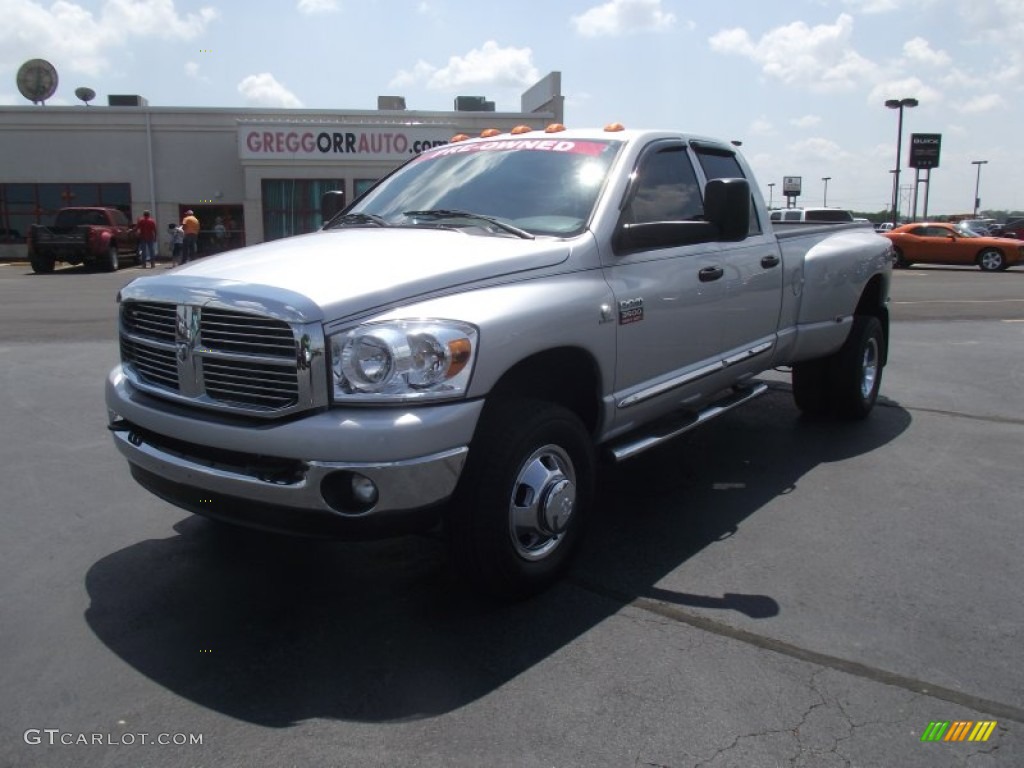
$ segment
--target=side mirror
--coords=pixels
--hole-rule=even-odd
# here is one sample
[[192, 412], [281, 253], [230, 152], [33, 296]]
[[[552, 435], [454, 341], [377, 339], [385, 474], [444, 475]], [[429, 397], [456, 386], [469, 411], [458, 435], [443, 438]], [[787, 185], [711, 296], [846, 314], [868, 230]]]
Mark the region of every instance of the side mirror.
[[749, 182], [741, 178], [709, 180], [705, 188], [704, 210], [706, 220], [718, 228], [720, 240], [735, 242], [745, 240], [749, 234], [751, 197]]
[[320, 209], [322, 220], [322, 224], [326, 224], [331, 219], [345, 208], [345, 194], [343, 190], [327, 191], [321, 198]]

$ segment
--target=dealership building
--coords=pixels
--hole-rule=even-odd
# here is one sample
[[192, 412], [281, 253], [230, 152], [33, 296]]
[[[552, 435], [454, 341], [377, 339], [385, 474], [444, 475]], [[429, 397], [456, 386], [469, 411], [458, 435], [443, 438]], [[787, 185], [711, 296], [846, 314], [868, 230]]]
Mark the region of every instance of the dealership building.
[[26, 236], [32, 224], [49, 224], [60, 207], [100, 205], [118, 207], [134, 220], [145, 210], [152, 210], [161, 234], [160, 251], [166, 250], [166, 224], [181, 220], [186, 210], [192, 209], [201, 222], [200, 255], [312, 231], [321, 226], [320, 201], [324, 192], [337, 191], [349, 202], [399, 164], [423, 149], [447, 143], [456, 134], [476, 135], [488, 127], [506, 131], [523, 124], [536, 129], [564, 121], [560, 73], [552, 72], [521, 95], [521, 112], [498, 112], [483, 97], [458, 97], [451, 112], [406, 110], [403, 97], [380, 96], [377, 110], [248, 109], [150, 107], [141, 96], [108, 96], [108, 106], [0, 106], [0, 257], [24, 257]]

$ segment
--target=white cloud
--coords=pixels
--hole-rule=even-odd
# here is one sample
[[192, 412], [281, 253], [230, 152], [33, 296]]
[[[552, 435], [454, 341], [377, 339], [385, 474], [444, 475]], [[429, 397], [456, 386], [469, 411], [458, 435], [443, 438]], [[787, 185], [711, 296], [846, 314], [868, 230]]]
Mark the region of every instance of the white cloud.
[[954, 109], [959, 112], [967, 114], [971, 114], [987, 112], [1002, 108], [1006, 106], [1005, 100], [998, 94], [986, 94], [974, 98], [962, 103], [954, 105]]
[[918, 100], [921, 107], [929, 108], [945, 102], [943, 93], [927, 85], [918, 78], [899, 79], [887, 80], [878, 84], [870, 91], [867, 101], [869, 105], [882, 107], [885, 101], [891, 99], [914, 98]]
[[797, 118], [792, 119], [788, 122], [792, 125], [799, 128], [808, 128], [816, 126], [821, 122], [821, 118], [816, 115], [812, 115], [808, 114]]
[[766, 118], [762, 116], [754, 120], [750, 125], [747, 132], [752, 135], [769, 136], [774, 134], [775, 132], [773, 124]]
[[904, 56], [911, 61], [938, 67], [948, 66], [951, 62], [950, 56], [944, 51], [936, 51], [932, 49], [928, 41], [920, 37], [916, 37], [904, 43], [903, 50]]
[[850, 42], [853, 29], [853, 18], [845, 13], [837, 17], [836, 24], [810, 27], [802, 21], [773, 29], [755, 42], [745, 29], [737, 28], [720, 31], [709, 39], [710, 48], [718, 53], [745, 56], [760, 65], [764, 74], [790, 85], [808, 88], [813, 91], [848, 90], [877, 75], [877, 67], [854, 50]]
[[675, 15], [662, 9], [662, 0], [610, 0], [604, 4], [592, 7], [579, 16], [572, 16], [571, 22], [579, 35], [586, 37], [600, 37], [617, 36], [630, 33], [667, 30], [675, 25], [676, 19]]
[[428, 88], [434, 90], [456, 90], [468, 87], [485, 87], [490, 86], [519, 88], [531, 85], [539, 79], [539, 72], [532, 62], [532, 50], [528, 48], [501, 47], [494, 41], [487, 41], [478, 49], [471, 50], [464, 56], [452, 56], [446, 66], [440, 68], [421, 60], [410, 70], [400, 70], [388, 85], [393, 88], [414, 86], [422, 83]]
[[106, 0], [97, 14], [81, 5], [65, 0], [58, 0], [48, 7], [35, 0], [4, 0], [0, 5], [5, 20], [0, 27], [0, 67], [16, 66], [25, 59], [38, 56], [41, 51], [57, 65], [81, 74], [96, 75], [110, 68], [108, 56], [113, 48], [120, 48], [140, 37], [170, 37], [182, 40], [191, 40], [202, 34], [219, 15], [216, 9], [206, 6], [195, 12], [184, 14], [175, 8], [174, 0]]
[[788, 152], [790, 157], [798, 157], [804, 160], [842, 161], [847, 159], [851, 156], [849, 152], [843, 150], [839, 144], [831, 140], [820, 137], [814, 137], [789, 145]]
[[297, 9], [305, 15], [309, 15], [334, 12], [338, 10], [337, 0], [298, 0]]
[[247, 76], [239, 83], [237, 90], [251, 105], [269, 107], [302, 108], [303, 104], [293, 93], [275, 79], [272, 74], [264, 72], [260, 74]]

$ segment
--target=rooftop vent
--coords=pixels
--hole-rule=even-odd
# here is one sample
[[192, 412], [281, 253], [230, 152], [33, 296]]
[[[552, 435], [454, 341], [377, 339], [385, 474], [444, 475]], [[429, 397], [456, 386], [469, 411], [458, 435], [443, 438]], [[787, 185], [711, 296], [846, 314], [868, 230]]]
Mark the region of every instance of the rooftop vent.
[[112, 94], [108, 96], [108, 106], [115, 107], [121, 107], [125, 106], [134, 107], [143, 107], [148, 106], [148, 100], [139, 95], [116, 95]]
[[495, 105], [493, 101], [487, 101], [485, 97], [481, 96], [456, 96], [454, 106], [455, 111], [478, 112], [495, 112]]
[[377, 109], [383, 111], [387, 110], [398, 111], [406, 109], [405, 97], [401, 96], [377, 96]]

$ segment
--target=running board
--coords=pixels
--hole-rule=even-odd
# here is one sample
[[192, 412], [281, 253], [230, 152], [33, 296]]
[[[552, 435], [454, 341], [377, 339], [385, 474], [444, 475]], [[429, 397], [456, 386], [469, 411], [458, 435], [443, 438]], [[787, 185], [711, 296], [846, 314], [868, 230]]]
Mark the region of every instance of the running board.
[[752, 386], [735, 390], [732, 394], [712, 403], [699, 412], [685, 412], [682, 416], [675, 414], [653, 424], [644, 430], [642, 434], [633, 433], [622, 440], [611, 444], [607, 449], [614, 461], [619, 462], [633, 457], [647, 450], [663, 444], [717, 417], [764, 394], [769, 389], [768, 384], [760, 382]]

